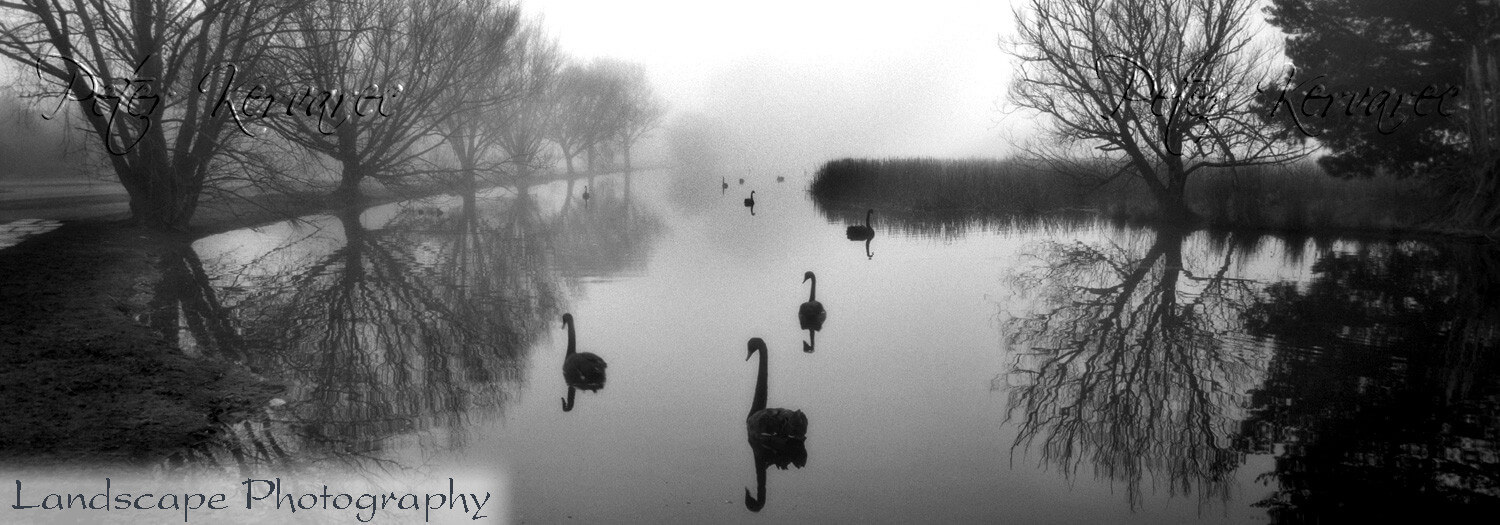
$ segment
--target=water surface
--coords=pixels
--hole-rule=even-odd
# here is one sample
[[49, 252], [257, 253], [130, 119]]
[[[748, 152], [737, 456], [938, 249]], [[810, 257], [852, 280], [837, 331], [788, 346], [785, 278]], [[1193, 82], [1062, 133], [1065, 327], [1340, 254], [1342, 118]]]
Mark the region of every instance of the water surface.
[[[871, 242], [848, 241], [845, 227], [863, 222], [864, 210], [814, 204], [803, 191], [806, 181], [752, 181], [721, 191], [718, 177], [650, 172], [595, 179], [590, 201], [564, 183], [389, 205], [342, 216], [317, 216], [203, 238], [184, 257], [173, 309], [185, 352], [238, 361], [290, 388], [266, 420], [238, 428], [251, 469], [444, 479], [453, 471], [493, 478], [505, 493], [503, 518], [516, 522], [916, 522], [1121, 523], [1295, 521], [1381, 512], [1392, 500], [1426, 512], [1456, 505], [1496, 505], [1496, 476], [1495, 253], [1481, 247], [1291, 239], [1117, 227], [1084, 220], [936, 218], [876, 210]], [[745, 345], [754, 336], [767, 342], [769, 405], [802, 410], [809, 417], [805, 467], [767, 468], [763, 493], [745, 426], [757, 373]], [[564, 312], [576, 317], [578, 348], [607, 360], [608, 383], [598, 392], [576, 392], [571, 411], [563, 411]], [[797, 307], [809, 298], [806, 271], [813, 271], [829, 319], [813, 340], [798, 324]], [[747, 490], [765, 499], [758, 512], [746, 507]], [[755, 214], [741, 202], [755, 189]]]

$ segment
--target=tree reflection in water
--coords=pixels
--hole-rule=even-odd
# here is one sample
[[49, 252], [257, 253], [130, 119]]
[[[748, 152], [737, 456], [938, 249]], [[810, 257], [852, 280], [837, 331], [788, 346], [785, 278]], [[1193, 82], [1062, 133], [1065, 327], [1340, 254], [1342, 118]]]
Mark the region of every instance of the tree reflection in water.
[[627, 175], [624, 192], [619, 191], [618, 186], [613, 179], [602, 179], [589, 206], [565, 206], [560, 213], [550, 219], [546, 227], [555, 239], [556, 255], [555, 264], [570, 288], [578, 288], [578, 279], [638, 272], [643, 268], [654, 241], [664, 229], [664, 223], [659, 215], [642, 209], [632, 201]]
[[1500, 341], [1500, 251], [1480, 246], [1448, 246], [1435, 249], [1410, 243], [1369, 247], [1358, 253], [1332, 253], [1318, 258], [1310, 284], [1276, 283], [1245, 313], [1250, 333], [1274, 338], [1281, 345], [1263, 386], [1254, 392], [1252, 412], [1238, 446], [1248, 452], [1277, 453], [1276, 468], [1266, 476], [1279, 482], [1279, 490], [1258, 505], [1268, 507], [1274, 522], [1336, 522], [1435, 521], [1466, 517], [1471, 510], [1500, 510], [1500, 452], [1496, 445], [1496, 429], [1500, 427], [1500, 360], [1494, 356]]
[[[518, 392], [528, 349], [549, 330], [564, 301], [555, 258], [559, 217], [544, 219], [535, 202], [523, 190], [514, 198], [464, 197], [462, 210], [433, 213], [420, 207], [401, 211], [375, 229], [368, 228], [358, 211], [336, 217], [343, 241], [330, 250], [288, 245], [271, 251], [310, 253], [287, 268], [257, 268], [258, 261], [225, 261], [217, 266], [232, 269], [218, 279], [246, 291], [226, 309], [208, 301], [194, 302], [215, 307], [220, 324], [188, 321], [210, 336], [228, 315], [243, 335], [241, 343], [217, 345], [206, 352], [241, 361], [258, 373], [289, 383], [288, 405], [269, 411], [265, 420], [282, 423], [267, 431], [236, 424], [226, 425], [221, 451], [193, 455], [198, 458], [240, 454], [234, 450], [278, 449], [264, 456], [308, 463], [329, 460], [385, 463], [381, 451], [391, 448], [393, 440], [414, 440], [423, 451], [463, 448], [471, 415], [497, 415]], [[610, 213], [609, 206], [597, 206], [591, 213]], [[329, 232], [313, 233], [328, 243]]]
[[1018, 351], [1013, 373], [1025, 379], [1011, 390], [1008, 419], [1021, 418], [1012, 450], [1040, 443], [1041, 458], [1071, 477], [1084, 462], [1091, 464], [1096, 475], [1123, 483], [1132, 507], [1141, 501], [1143, 482], [1168, 484], [1173, 494], [1197, 493], [1201, 499], [1228, 498], [1230, 474], [1241, 465], [1244, 453], [1232, 447], [1242, 397], [1256, 378], [1263, 350], [1225, 336], [1239, 328], [1239, 313], [1253, 295], [1251, 282], [1231, 277], [1235, 251], [1232, 246], [1212, 261], [1194, 262], [1183, 255], [1184, 232], [1160, 231], [1150, 241], [1141, 233], [1121, 235], [1127, 245], [1043, 244], [1038, 268], [1016, 275], [1017, 289], [1031, 291], [1034, 311], [1007, 324], [1010, 346]]
[[209, 272], [190, 248], [165, 260], [162, 269], [171, 276], [158, 292], [153, 320], [190, 352], [242, 362], [258, 373], [289, 385], [286, 402], [251, 418], [225, 419], [216, 435], [170, 459], [165, 466], [234, 464], [243, 474], [256, 465], [297, 466], [331, 462], [351, 466], [392, 466], [388, 452], [397, 440], [415, 443], [424, 453], [466, 446], [471, 416], [495, 417], [518, 392], [529, 347], [546, 335], [564, 305], [563, 285], [576, 286], [579, 276], [611, 274], [643, 261], [661, 224], [659, 217], [637, 209], [605, 187], [589, 208], [564, 206], [561, 212], [545, 215], [524, 188], [513, 197], [462, 196], [462, 209], [437, 212], [421, 205], [407, 208], [386, 219], [355, 211], [336, 216], [336, 228], [310, 231], [250, 260], [214, 261]]

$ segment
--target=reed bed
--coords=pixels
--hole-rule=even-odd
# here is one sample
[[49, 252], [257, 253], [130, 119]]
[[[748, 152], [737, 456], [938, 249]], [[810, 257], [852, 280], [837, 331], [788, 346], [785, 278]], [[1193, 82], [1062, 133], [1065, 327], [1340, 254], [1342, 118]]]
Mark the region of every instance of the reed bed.
[[[929, 212], [1024, 216], [1084, 212], [1123, 222], [1158, 222], [1157, 204], [1141, 183], [1127, 178], [1099, 187], [1083, 181], [1103, 180], [1105, 166], [1076, 168], [1098, 172], [1082, 173], [1035, 167], [1016, 159], [943, 160], [942, 159], [841, 159], [828, 162], [819, 169], [809, 191], [822, 204]], [[1218, 229], [1249, 229], [1312, 233], [1389, 233], [1430, 229], [1446, 207], [1443, 197], [1421, 181], [1378, 178], [1344, 180], [1326, 176], [1314, 163], [1301, 163], [1296, 165], [1212, 171], [1198, 174], [1189, 183], [1184, 200], [1205, 226]]]

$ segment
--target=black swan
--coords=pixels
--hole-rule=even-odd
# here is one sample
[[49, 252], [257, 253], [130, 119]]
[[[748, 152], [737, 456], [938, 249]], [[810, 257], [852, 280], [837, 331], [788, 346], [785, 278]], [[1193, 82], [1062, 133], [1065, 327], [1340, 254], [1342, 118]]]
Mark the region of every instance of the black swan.
[[[816, 278], [813, 272], [809, 271], [804, 274], [804, 282], [811, 281], [809, 300], [800, 306], [798, 316], [801, 329], [813, 331], [820, 330], [827, 317], [826, 311], [821, 303], [816, 300]], [[812, 345], [804, 343], [804, 352], [813, 352]]]
[[816, 278], [813, 272], [809, 271], [804, 274], [804, 282], [811, 281], [809, 299], [800, 306], [798, 317], [802, 329], [820, 330], [827, 317], [826, 311], [821, 303], [816, 300]]
[[753, 216], [755, 203], [754, 196], [755, 191], [752, 191], [749, 198], [744, 199], [744, 206], [749, 207]]
[[747, 345], [748, 349], [747, 360], [756, 353], [760, 353], [756, 387], [751, 407], [746, 419], [747, 435], [755, 459], [757, 471], [757, 494], [753, 496], [747, 487], [745, 494], [745, 503], [748, 510], [759, 511], [765, 504], [766, 469], [773, 464], [784, 470], [792, 464], [801, 469], [806, 463], [807, 455], [805, 447], [808, 419], [802, 411], [777, 408], [766, 408], [768, 375], [768, 350], [762, 338], [751, 338]]
[[[590, 391], [596, 391], [603, 388], [606, 380], [605, 370], [607, 365], [603, 359], [592, 353], [580, 353], [576, 351], [576, 341], [573, 316], [569, 313], [565, 313], [562, 318], [563, 324], [568, 332], [568, 344], [565, 359], [563, 365], [563, 373], [566, 384], [570, 387], [570, 392], [574, 388]], [[563, 399], [563, 406], [565, 411], [571, 409], [571, 403]]]
[[870, 224], [870, 219], [874, 209], [869, 209], [867, 213], [864, 225], [860, 225], [848, 226], [846, 233], [848, 239], [857, 241], [862, 240], [867, 240], [872, 239], [874, 235], [874, 231]]

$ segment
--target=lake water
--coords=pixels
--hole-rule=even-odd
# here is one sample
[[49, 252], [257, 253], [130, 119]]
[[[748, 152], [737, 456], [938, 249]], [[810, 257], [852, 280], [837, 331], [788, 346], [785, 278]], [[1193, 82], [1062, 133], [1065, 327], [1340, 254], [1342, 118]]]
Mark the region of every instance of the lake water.
[[[517, 523], [961, 523], [1256, 523], [1432, 511], [1458, 504], [1494, 506], [1497, 499], [1497, 409], [1495, 252], [1478, 247], [1292, 240], [1118, 227], [1078, 220], [942, 220], [877, 209], [871, 243], [847, 240], [845, 228], [863, 221], [864, 209], [825, 208], [809, 200], [803, 179], [777, 184], [767, 175], [721, 191], [718, 177], [647, 172], [596, 178], [583, 202], [583, 182], [532, 187], [524, 199], [507, 190], [382, 206], [346, 216], [317, 216], [203, 238], [175, 266], [183, 286], [169, 305], [184, 352], [237, 362], [289, 388], [261, 418], [226, 428], [224, 444], [183, 454], [166, 469], [209, 467], [323, 484], [329, 479], [483, 486], [497, 494], [491, 517]], [[759, 464], [745, 432], [758, 366], [746, 357], [749, 338], [768, 344], [768, 406], [802, 410], [809, 421], [802, 468]], [[578, 351], [595, 353], [609, 363], [604, 389], [578, 392], [566, 412], [564, 312], [575, 316]], [[807, 353], [796, 310], [808, 297], [811, 270], [828, 319]], [[433, 521], [468, 521], [456, 510]], [[741, 202], [755, 190], [755, 214]], [[381, 519], [422, 520], [393, 512]]]

